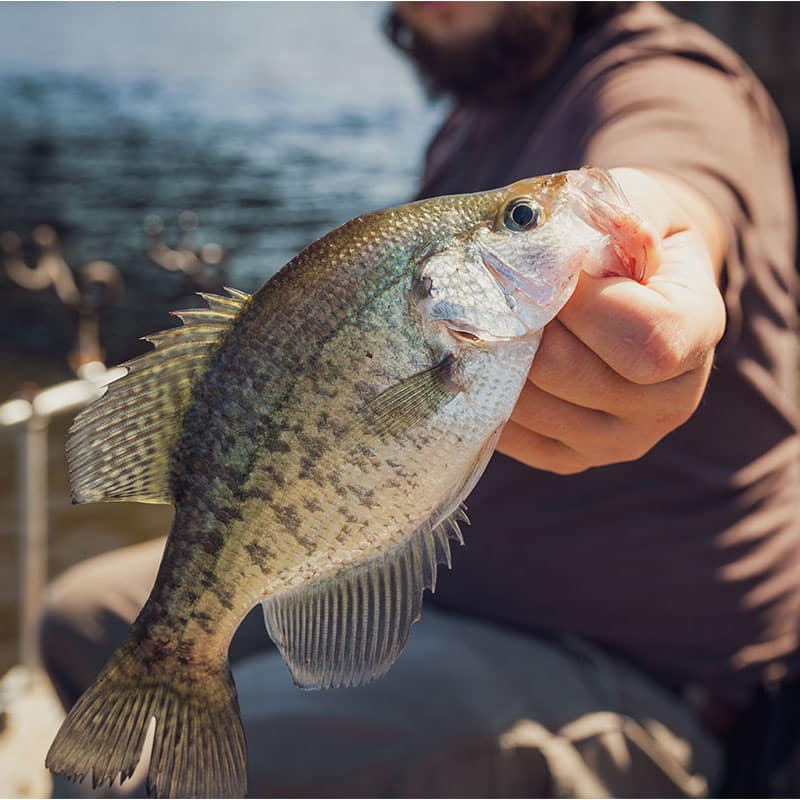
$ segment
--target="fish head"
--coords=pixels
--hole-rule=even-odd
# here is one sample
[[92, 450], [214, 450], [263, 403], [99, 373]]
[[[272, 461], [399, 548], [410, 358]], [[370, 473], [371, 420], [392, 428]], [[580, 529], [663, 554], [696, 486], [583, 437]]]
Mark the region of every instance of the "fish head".
[[585, 168], [517, 182], [505, 188], [481, 195], [480, 217], [465, 234], [427, 258], [417, 276], [423, 301], [423, 314], [429, 322], [445, 326], [451, 334], [467, 342], [479, 343], [533, 336], [555, 317], [573, 293], [581, 271], [597, 276], [619, 275], [641, 280], [652, 257], [655, 238], [647, 224], [632, 211], [620, 187], [605, 168]]

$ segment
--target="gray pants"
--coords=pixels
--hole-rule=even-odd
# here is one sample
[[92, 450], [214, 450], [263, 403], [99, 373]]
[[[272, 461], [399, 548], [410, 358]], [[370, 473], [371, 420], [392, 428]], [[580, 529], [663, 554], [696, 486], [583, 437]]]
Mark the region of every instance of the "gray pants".
[[[259, 612], [249, 616], [233, 640], [231, 658], [248, 742], [250, 795], [354, 797], [621, 796], [701, 796], [713, 791], [721, 772], [720, 747], [677, 698], [631, 667], [582, 642], [557, 643], [426, 607], [403, 653], [386, 677], [366, 687], [307, 693], [294, 687], [279, 655], [269, 644]], [[68, 571], [52, 585], [42, 627], [42, 657], [62, 701], [70, 706], [95, 677], [143, 605], [154, 580], [164, 540], [158, 540], [97, 557]], [[135, 775], [129, 792], [140, 793]], [[83, 786], [77, 795], [92, 795]]]

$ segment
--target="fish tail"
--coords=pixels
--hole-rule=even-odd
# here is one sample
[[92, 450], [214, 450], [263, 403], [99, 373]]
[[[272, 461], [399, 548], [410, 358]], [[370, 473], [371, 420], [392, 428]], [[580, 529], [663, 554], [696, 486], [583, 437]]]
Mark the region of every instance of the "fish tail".
[[246, 748], [234, 683], [226, 659], [216, 665], [176, 664], [173, 658], [159, 660], [143, 656], [142, 645], [132, 638], [117, 651], [96, 681], [83, 695], [65, 719], [47, 755], [46, 767], [79, 782], [90, 775], [94, 789], [119, 777], [121, 783], [131, 776], [139, 761], [151, 720], [155, 719], [155, 734], [147, 780], [148, 795], [155, 797], [244, 797], [246, 793]]

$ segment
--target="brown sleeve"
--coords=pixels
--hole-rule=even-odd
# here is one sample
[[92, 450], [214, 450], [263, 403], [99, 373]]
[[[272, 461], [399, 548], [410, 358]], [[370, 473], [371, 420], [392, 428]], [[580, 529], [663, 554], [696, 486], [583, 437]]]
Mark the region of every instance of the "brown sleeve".
[[[785, 263], [794, 246], [794, 201], [787, 168], [788, 150], [783, 125], [767, 94], [742, 64], [737, 72], [708, 56], [705, 61], [684, 54], [667, 53], [635, 57], [603, 71], [585, 87], [586, 124], [579, 147], [584, 163], [608, 167], [623, 166], [656, 168], [679, 176], [710, 201], [728, 230], [728, 245], [721, 283], [729, 317], [721, 352], [735, 343], [742, 325], [742, 292], [748, 283], [759, 278], [753, 272], [770, 268], [781, 270], [784, 284], [795, 283], [794, 265]], [[750, 239], [767, 229], [774, 229], [775, 241], [754, 243]]]

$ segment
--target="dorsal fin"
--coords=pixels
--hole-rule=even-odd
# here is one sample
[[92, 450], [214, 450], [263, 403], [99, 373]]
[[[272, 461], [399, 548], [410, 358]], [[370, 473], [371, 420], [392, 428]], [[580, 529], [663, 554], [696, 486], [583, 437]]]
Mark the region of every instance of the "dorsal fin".
[[129, 501], [169, 503], [168, 472], [170, 456], [195, 382], [202, 373], [210, 355], [249, 298], [247, 294], [227, 288], [230, 298], [209, 294], [201, 294], [210, 307], [172, 313], [183, 321], [182, 326], [144, 337], [156, 346], [153, 351], [125, 363], [127, 374], [109, 385], [104, 395], [79, 413], [70, 429], [66, 450], [74, 502]]
[[309, 689], [354, 686], [369, 682], [383, 675], [397, 658], [405, 645], [411, 625], [420, 617], [424, 589], [435, 590], [437, 564], [450, 564], [450, 537], [463, 544], [458, 522], [467, 520], [462, 506], [434, 527], [424, 526], [390, 551], [378, 557], [349, 567], [333, 576], [265, 600], [263, 606], [268, 633], [281, 652], [297, 685]]

